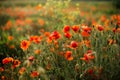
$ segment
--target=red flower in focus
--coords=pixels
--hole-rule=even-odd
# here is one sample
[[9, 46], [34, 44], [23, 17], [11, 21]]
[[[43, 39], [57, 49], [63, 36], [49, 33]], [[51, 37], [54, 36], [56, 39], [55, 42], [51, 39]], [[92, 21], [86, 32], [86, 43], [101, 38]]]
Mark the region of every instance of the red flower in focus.
[[3, 64], [9, 64], [7, 63], [13, 62], [14, 59], [11, 57], [6, 57], [8, 58], [4, 58], [2, 61]]
[[72, 52], [71, 51], [67, 51], [65, 55], [65, 58], [69, 61], [73, 60]]
[[23, 50], [27, 50], [30, 45], [30, 42], [26, 40], [23, 40], [21, 43], [21, 47]]
[[69, 39], [73, 36], [68, 32], [67, 32], [63, 34], [65, 35], [64, 36]]
[[34, 77], [32, 78], [39, 76], [39, 73], [36, 71], [32, 71], [31, 73], [31, 77]]
[[64, 26], [63, 30], [65, 33], [69, 31], [70, 31], [70, 27], [71, 26], [68, 25]]
[[72, 25], [72, 29], [74, 32], [78, 32], [80, 29], [80, 27], [78, 25], [74, 25], [73, 27]]
[[97, 26], [99, 27], [97, 27], [99, 31], [103, 31], [104, 29], [104, 27], [100, 25]]
[[60, 38], [61, 36], [59, 32], [55, 31], [53, 32], [52, 33], [50, 36], [51, 37], [53, 37], [51, 38], [56, 40]]
[[78, 43], [75, 41], [73, 41], [70, 43], [70, 47], [74, 49], [76, 49], [78, 47]]

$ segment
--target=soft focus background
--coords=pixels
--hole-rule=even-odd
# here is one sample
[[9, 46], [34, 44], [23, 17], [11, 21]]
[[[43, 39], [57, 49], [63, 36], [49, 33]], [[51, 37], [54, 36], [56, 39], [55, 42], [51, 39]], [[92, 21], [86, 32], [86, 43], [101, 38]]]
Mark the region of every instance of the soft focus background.
[[0, 80], [119, 80], [120, 78], [119, 73], [120, 75], [120, 16], [120, 0], [0, 0]]

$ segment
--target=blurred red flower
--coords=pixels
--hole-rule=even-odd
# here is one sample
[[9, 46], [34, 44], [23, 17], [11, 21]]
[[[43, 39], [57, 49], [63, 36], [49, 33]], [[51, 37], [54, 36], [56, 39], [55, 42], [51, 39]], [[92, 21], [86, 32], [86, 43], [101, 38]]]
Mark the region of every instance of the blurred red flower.
[[75, 41], [71, 41], [70, 46], [71, 48], [76, 49], [78, 47], [78, 43]]
[[87, 53], [85, 53], [83, 58], [79, 58], [82, 60], [87, 61], [85, 62], [89, 63], [89, 61], [94, 59], [95, 58], [92, 51], [90, 50], [88, 50]]
[[25, 72], [26, 68], [25, 67], [21, 67], [23, 68], [20, 68], [19, 73], [21, 75]]
[[76, 25], [74, 25], [73, 24], [72, 29], [74, 32], [78, 32], [80, 30], [80, 26]]
[[63, 29], [63, 30], [65, 33], [69, 31], [70, 31], [70, 26], [69, 25], [65, 25]]
[[64, 36], [69, 39], [73, 36], [68, 32], [67, 32], [63, 34], [65, 35]]
[[14, 59], [11, 57], [6, 57], [8, 58], [4, 58], [2, 61], [3, 64], [9, 64], [7, 63], [13, 62]]
[[70, 51], [66, 51], [65, 58], [69, 61], [73, 60], [72, 52]]
[[13, 62], [13, 66], [11, 67], [15, 68], [19, 66], [20, 66], [21, 62], [18, 60], [14, 60]]
[[51, 39], [55, 39], [56, 40], [60, 38], [61, 36], [59, 32], [57, 31], [53, 31], [55, 32], [51, 32], [53, 33], [49, 36], [53, 38]]
[[103, 31], [104, 29], [104, 27], [100, 25], [97, 26], [97, 27], [99, 31]]
[[31, 77], [34, 77], [32, 78], [39, 76], [39, 73], [36, 71], [32, 71], [31, 73]]
[[27, 50], [30, 45], [30, 42], [26, 40], [23, 40], [21, 43], [21, 47], [23, 50]]

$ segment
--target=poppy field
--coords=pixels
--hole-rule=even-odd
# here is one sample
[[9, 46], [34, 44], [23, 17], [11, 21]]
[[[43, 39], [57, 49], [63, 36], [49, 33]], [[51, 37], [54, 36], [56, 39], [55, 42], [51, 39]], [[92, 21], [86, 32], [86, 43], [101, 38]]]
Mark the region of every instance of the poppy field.
[[26, 1], [28, 0], [22, 1], [14, 1], [4, 0], [0, 2], [0, 80], [119, 80], [120, 78], [119, 73], [120, 75], [120, 10], [115, 8], [112, 4], [112, 2], [92, 2], [90, 1], [86, 2], [82, 1], [62, 0], [56, 1], [58, 0], [48, 0]]

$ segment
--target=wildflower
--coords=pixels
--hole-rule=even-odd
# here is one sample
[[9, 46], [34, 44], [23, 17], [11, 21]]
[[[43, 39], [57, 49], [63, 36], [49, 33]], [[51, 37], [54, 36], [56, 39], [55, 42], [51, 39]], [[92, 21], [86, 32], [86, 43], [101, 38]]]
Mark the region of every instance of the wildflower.
[[104, 30], [103, 26], [99, 25], [97, 27], [99, 31], [103, 31]]
[[47, 37], [51, 36], [50, 35], [50, 32], [46, 32], [43, 34]]
[[23, 40], [21, 43], [21, 47], [23, 50], [27, 50], [30, 45], [30, 42], [26, 40]]
[[26, 23], [30, 25], [32, 23], [32, 19], [28, 18], [25, 20], [25, 24]]
[[70, 47], [74, 49], [76, 49], [78, 47], [78, 43], [75, 41], [73, 41], [70, 43]]
[[30, 56], [28, 59], [29, 61], [33, 61], [34, 60], [34, 56]]
[[42, 27], [40, 30], [41, 33], [44, 33], [45, 31]]
[[42, 19], [38, 19], [38, 23], [42, 26], [46, 25], [45, 24], [44, 20]]
[[16, 25], [19, 26], [17, 25], [24, 26], [25, 24], [25, 22], [23, 20], [19, 19], [16, 20]]
[[41, 50], [37, 49], [33, 52], [36, 54], [40, 54], [41, 52]]
[[8, 36], [8, 40], [10, 41], [13, 40], [14, 37], [12, 36]]
[[14, 45], [10, 45], [9, 47], [10, 49], [14, 49], [16, 47]]
[[72, 25], [72, 29], [74, 32], [78, 32], [80, 29], [80, 27], [78, 25], [74, 25], [73, 27]]
[[50, 44], [52, 41], [52, 37], [50, 37], [52, 36], [48, 37], [46, 41], [48, 41], [46, 42]]
[[63, 30], [65, 33], [69, 31], [70, 31], [70, 27], [71, 26], [68, 25], [64, 26]]
[[32, 42], [33, 41], [35, 37], [34, 36], [30, 36], [29, 41]]
[[64, 36], [69, 39], [73, 36], [68, 32], [67, 32], [63, 34], [65, 35]]
[[41, 42], [43, 37], [41, 36], [34, 36], [34, 40], [33, 41], [37, 44]]
[[83, 40], [83, 41], [79, 43], [82, 45], [84, 45], [85, 43], [86, 47], [90, 47], [91, 47], [91, 45], [90, 40]]
[[4, 70], [4, 68], [2, 67], [0, 67], [0, 72], [3, 72]]
[[89, 61], [94, 59], [94, 56], [92, 51], [90, 50], [88, 50], [87, 53], [85, 53], [83, 58], [79, 58], [82, 60], [87, 61], [85, 62], [89, 63]]
[[26, 68], [25, 67], [21, 67], [23, 68], [20, 68], [19, 73], [21, 75], [25, 72]]
[[87, 27], [83, 28], [83, 31], [81, 33], [82, 36], [85, 37], [89, 37], [91, 32], [91, 28]]
[[5, 30], [9, 30], [12, 26], [12, 22], [9, 20], [6, 24], [4, 28], [2, 29]]
[[104, 22], [105, 22], [106, 18], [106, 16], [104, 15], [102, 16], [101, 17], [101, 21]]
[[40, 10], [42, 7], [42, 5], [40, 4], [35, 7], [37, 9], [35, 10]]
[[92, 70], [94, 69], [88, 69], [87, 72], [91, 75], [92, 75], [94, 71]]
[[69, 61], [73, 60], [72, 52], [70, 51], [66, 51], [65, 58]]
[[31, 73], [31, 77], [34, 77], [32, 78], [39, 76], [39, 73], [36, 71], [32, 71]]
[[6, 57], [8, 58], [4, 58], [2, 61], [3, 64], [9, 64], [7, 63], [13, 62], [14, 59], [11, 57]]
[[55, 31], [53, 32], [52, 33], [50, 36], [51, 37], [53, 37], [51, 38], [56, 40], [60, 38], [61, 36], [59, 32]]
[[87, 32], [84, 31], [80, 34], [84, 37], [89, 37], [91, 35]]
[[83, 31], [84, 31], [90, 34], [91, 32], [91, 28], [87, 26], [83, 28], [82, 27]]
[[16, 67], [20, 66], [21, 62], [18, 60], [14, 60], [13, 63], [13, 68], [17, 68]]

